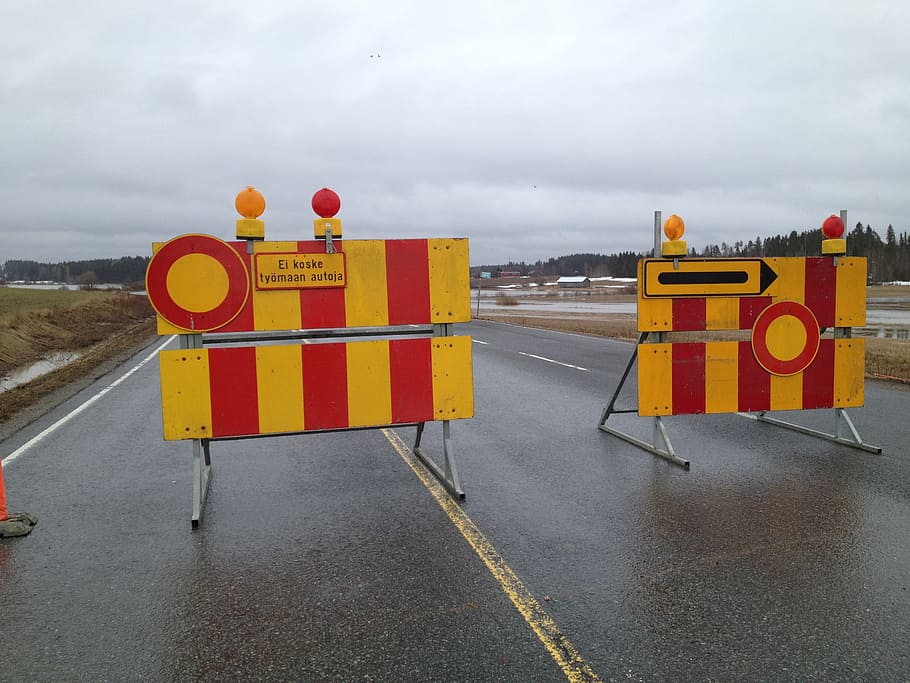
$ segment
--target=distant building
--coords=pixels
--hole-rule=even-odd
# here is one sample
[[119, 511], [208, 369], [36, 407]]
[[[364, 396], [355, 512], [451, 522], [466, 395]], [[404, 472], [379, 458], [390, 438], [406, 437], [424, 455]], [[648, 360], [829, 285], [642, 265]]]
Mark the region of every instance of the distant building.
[[520, 272], [518, 271], [500, 271], [500, 277], [504, 278], [509, 277], [520, 277]]
[[589, 277], [585, 276], [562, 276], [557, 279], [557, 286], [564, 288], [589, 288], [591, 283]]

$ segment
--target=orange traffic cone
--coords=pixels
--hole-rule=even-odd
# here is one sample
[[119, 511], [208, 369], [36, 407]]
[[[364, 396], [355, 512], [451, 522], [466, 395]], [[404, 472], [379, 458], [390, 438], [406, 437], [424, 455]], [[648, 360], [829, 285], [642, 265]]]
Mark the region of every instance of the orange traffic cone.
[[0, 458], [0, 522], [8, 520], [8, 513], [2, 469], [2, 458]]
[[11, 515], [8, 513], [2, 469], [2, 458], [0, 458], [0, 538], [19, 536], [23, 536], [29, 534], [37, 522], [37, 518], [27, 513], [15, 513]]

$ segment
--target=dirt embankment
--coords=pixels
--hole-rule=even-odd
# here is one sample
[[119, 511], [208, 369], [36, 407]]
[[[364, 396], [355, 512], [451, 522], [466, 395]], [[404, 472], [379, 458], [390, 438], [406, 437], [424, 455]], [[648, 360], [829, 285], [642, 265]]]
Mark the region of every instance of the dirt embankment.
[[83, 351], [133, 327], [138, 323], [151, 320], [154, 315], [146, 297], [121, 293], [100, 295], [97, 300], [70, 307], [55, 306], [49, 310], [20, 311], [10, 316], [0, 328], [0, 374], [4, 374], [37, 361], [56, 351]]
[[0, 436], [16, 426], [24, 424], [63, 401], [68, 396], [103, 374], [111, 367], [153, 340], [155, 335], [154, 313], [146, 297], [122, 293], [111, 293], [93, 297], [91, 301], [72, 306], [59, 305], [47, 310], [22, 310], [4, 315], [0, 331], [0, 375], [30, 365], [56, 351], [79, 351], [82, 355], [74, 362], [25, 384], [0, 394]]

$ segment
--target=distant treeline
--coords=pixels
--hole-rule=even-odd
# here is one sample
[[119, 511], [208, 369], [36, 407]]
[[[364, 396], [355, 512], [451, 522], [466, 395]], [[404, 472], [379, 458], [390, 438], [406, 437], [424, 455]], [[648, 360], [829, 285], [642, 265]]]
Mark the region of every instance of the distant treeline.
[[[0, 270], [0, 277], [8, 281], [50, 281], [71, 284], [95, 284], [99, 283], [126, 284], [144, 281], [146, 268], [151, 258], [144, 256], [53, 263], [19, 260], [7, 260]], [[651, 253], [625, 251], [611, 254], [582, 253], [556, 257], [530, 264], [522, 262], [478, 266], [472, 269], [472, 275], [477, 278], [481, 271], [491, 272], [496, 277], [508, 272], [526, 276], [556, 277], [566, 275], [583, 275], [591, 277], [636, 277], [637, 261]], [[870, 280], [875, 282], [910, 281], [910, 233], [905, 231], [898, 235], [890, 224], [887, 228], [884, 239], [868, 225], [857, 224], [846, 236], [848, 255], [867, 257]], [[758, 237], [744, 242], [709, 244], [700, 252], [690, 248], [689, 255], [706, 257], [807, 256], [821, 255], [822, 233], [816, 229], [765, 238]]]
[[491, 266], [482, 266], [477, 270], [491, 272], [493, 276], [500, 276], [511, 273], [518, 273], [523, 276], [534, 275], [552, 277], [568, 275], [583, 275], [591, 277], [636, 277], [637, 264], [643, 254], [630, 251], [613, 254], [580, 253], [550, 258], [546, 261], [538, 261], [532, 265], [521, 262], [510, 262], [506, 264]]
[[144, 281], [145, 273], [150, 257], [135, 256], [112, 259], [100, 259], [81, 261], [71, 261], [60, 263], [44, 263], [22, 260], [9, 260], [4, 263], [0, 275], [7, 281], [48, 281], [71, 284], [86, 284], [90, 285], [99, 283], [124, 284]]
[[[480, 266], [472, 269], [472, 275], [478, 277], [480, 271], [491, 272], [495, 277], [507, 273], [517, 273], [523, 276], [535, 276], [555, 277], [569, 275], [582, 275], [592, 277], [636, 277], [638, 259], [651, 256], [650, 251], [646, 253], [624, 252], [609, 254], [581, 253], [551, 258], [531, 264], [520, 262]], [[898, 236], [890, 224], [887, 228], [884, 239], [868, 225], [857, 224], [845, 237], [847, 242], [847, 256], [867, 257], [869, 278], [873, 282], [910, 281], [910, 233], [905, 231]], [[688, 252], [691, 257], [785, 257], [821, 255], [821, 242], [823, 236], [820, 230], [816, 229], [765, 238], [760, 237], [744, 242], [709, 244], [700, 252], [693, 248]]]

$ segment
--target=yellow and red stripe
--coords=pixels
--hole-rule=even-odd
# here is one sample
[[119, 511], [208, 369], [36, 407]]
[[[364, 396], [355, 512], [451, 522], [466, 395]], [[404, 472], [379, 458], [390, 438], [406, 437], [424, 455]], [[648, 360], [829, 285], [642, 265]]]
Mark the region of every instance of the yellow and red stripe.
[[458, 336], [283, 345], [270, 345], [171, 350], [159, 353], [165, 440], [235, 437], [381, 426], [473, 417], [471, 338]]
[[638, 372], [639, 414], [643, 416], [856, 407], [864, 404], [864, 339], [820, 339], [815, 359], [801, 372], [786, 376], [772, 375], [757, 362], [751, 341], [692, 342], [641, 344], [638, 348]]
[[[247, 254], [247, 242], [227, 242], [247, 267], [250, 294], [239, 313], [224, 325], [206, 331], [237, 332], [389, 326], [394, 325], [455, 323], [470, 321], [468, 240], [460, 237], [398, 240], [336, 240], [335, 249], [345, 254], [346, 283], [344, 287], [270, 290], [256, 289], [255, 253], [325, 254], [325, 242], [318, 240], [283, 242], [253, 242], [254, 254]], [[158, 334], [186, 333], [188, 329], [176, 327], [158, 316]], [[199, 282], [199, 287], [206, 287], [206, 282]]]

